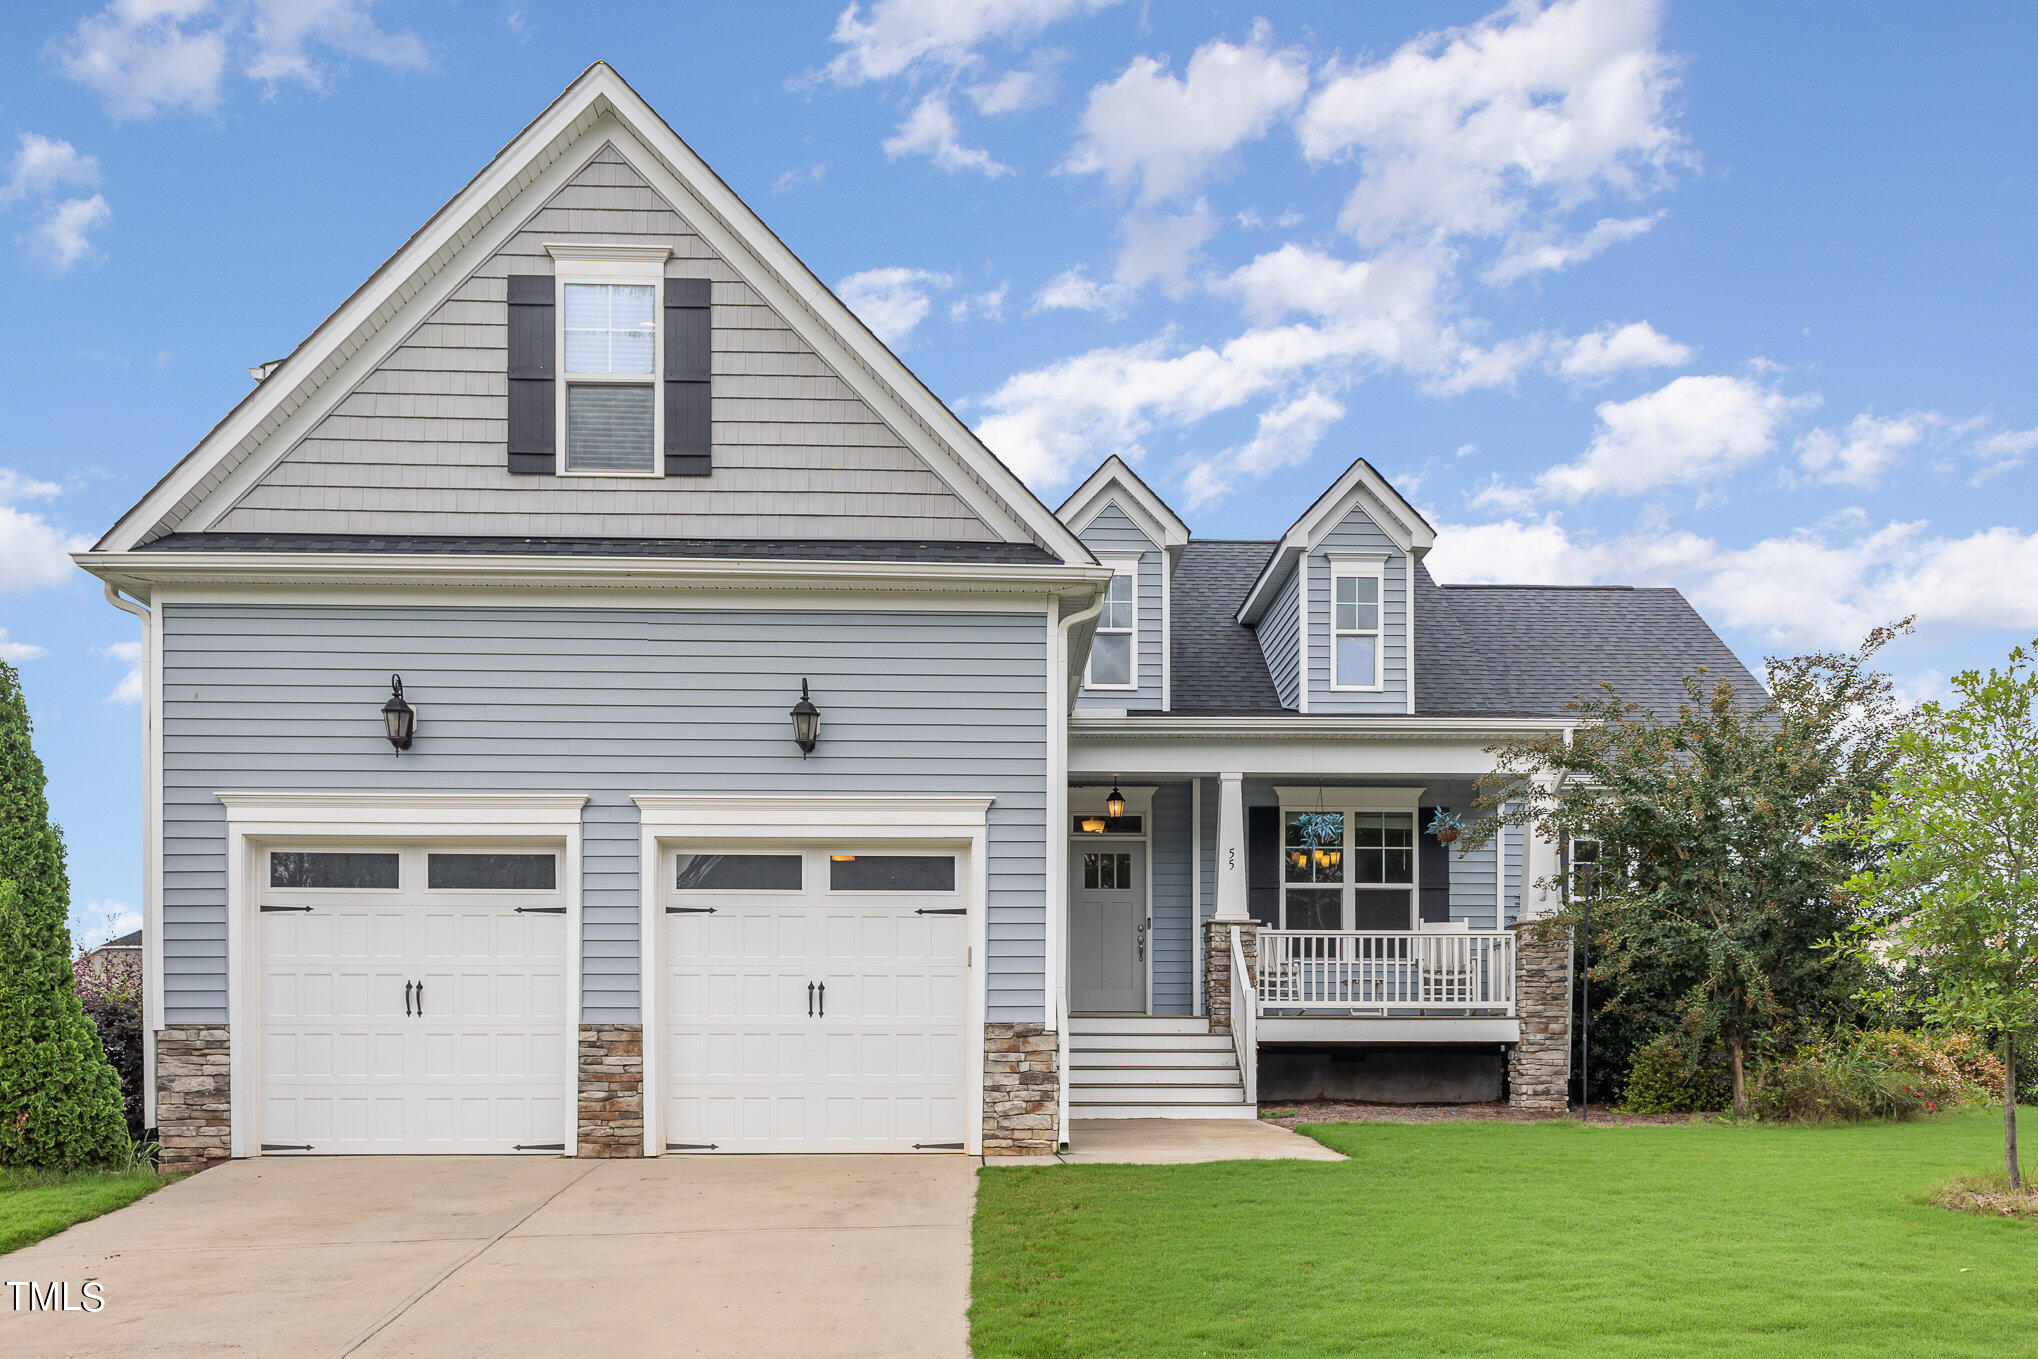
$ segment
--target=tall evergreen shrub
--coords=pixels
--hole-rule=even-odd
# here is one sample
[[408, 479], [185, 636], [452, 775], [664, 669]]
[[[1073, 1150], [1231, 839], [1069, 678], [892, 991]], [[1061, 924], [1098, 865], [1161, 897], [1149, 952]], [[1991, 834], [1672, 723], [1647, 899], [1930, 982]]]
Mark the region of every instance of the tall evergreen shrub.
[[69, 890], [60, 835], [50, 821], [44, 768], [32, 748], [30, 723], [17, 670], [0, 661], [0, 1166], [61, 1169], [120, 1162], [128, 1148], [119, 1083], [75, 991], [68, 924]]

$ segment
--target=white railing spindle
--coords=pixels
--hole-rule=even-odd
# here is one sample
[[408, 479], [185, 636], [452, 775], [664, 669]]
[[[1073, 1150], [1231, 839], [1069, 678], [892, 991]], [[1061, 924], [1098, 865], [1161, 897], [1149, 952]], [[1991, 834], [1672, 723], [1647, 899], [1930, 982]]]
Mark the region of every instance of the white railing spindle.
[[1263, 929], [1259, 933], [1258, 1011], [1338, 1011], [1389, 1015], [1395, 1011], [1514, 1015], [1514, 936], [1507, 931], [1296, 931]]
[[1233, 926], [1230, 930], [1232, 996], [1231, 1028], [1235, 1052], [1243, 1086], [1246, 1105], [1257, 1105], [1257, 1034], [1258, 1002], [1257, 989], [1248, 971], [1242, 945], [1240, 928]]

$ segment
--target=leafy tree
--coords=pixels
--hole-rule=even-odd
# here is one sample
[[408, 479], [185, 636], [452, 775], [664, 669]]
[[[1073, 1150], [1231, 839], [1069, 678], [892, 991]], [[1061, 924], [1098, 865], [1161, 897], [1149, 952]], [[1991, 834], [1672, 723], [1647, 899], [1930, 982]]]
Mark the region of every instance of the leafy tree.
[[[1495, 747], [1497, 771], [1481, 781], [1477, 804], [1489, 815], [1481, 840], [1501, 821], [1528, 825], [1547, 838], [1597, 841], [1600, 848], [1589, 914], [1592, 994], [1629, 1034], [1679, 1032], [1686, 1042], [1726, 1053], [1735, 1111], [1748, 1112], [1750, 1066], [1770, 1049], [1855, 1014], [1861, 973], [1857, 958], [1819, 947], [1856, 918], [1842, 884], [1863, 867], [1862, 850], [1822, 833], [1830, 818], [1866, 809], [1890, 767], [1889, 739], [1902, 715], [1887, 677], [1868, 668], [1869, 658], [1908, 627], [1908, 622], [1873, 632], [1856, 654], [1818, 653], [1767, 660], [1764, 696], [1739, 694], [1725, 681], [1707, 686], [1703, 670], [1685, 680], [1686, 697], [1674, 714], [1652, 712], [1603, 684], [1599, 696], [1573, 703], [1576, 731], [1512, 739]], [[1584, 904], [1570, 895], [1548, 928], [1579, 930]]]
[[1847, 885], [1869, 910], [1851, 936], [1856, 951], [1869, 958], [1891, 953], [1926, 983], [1907, 998], [1936, 1020], [1996, 1036], [2002, 1057], [2006, 1170], [2013, 1190], [2021, 1184], [2017, 1145], [2017, 1050], [2038, 1032], [2038, 710], [2038, 679], [2030, 653], [2018, 646], [2003, 670], [1962, 672], [1951, 681], [1957, 702], [1921, 704], [1913, 723], [1896, 737], [1896, 761], [1885, 792], [1832, 827], [1835, 842], [1873, 850], [1871, 859]]
[[57, 1168], [116, 1163], [127, 1153], [127, 1137], [118, 1082], [75, 992], [67, 918], [69, 895], [61, 837], [49, 820], [44, 769], [31, 746], [29, 721], [17, 670], [0, 661], [0, 1165]]

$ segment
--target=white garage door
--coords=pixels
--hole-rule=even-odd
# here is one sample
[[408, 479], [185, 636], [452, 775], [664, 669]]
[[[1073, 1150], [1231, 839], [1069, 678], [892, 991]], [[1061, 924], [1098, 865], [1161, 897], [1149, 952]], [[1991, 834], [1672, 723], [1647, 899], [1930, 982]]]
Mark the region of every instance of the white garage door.
[[407, 847], [267, 851], [263, 856], [261, 1144], [266, 1152], [359, 1153], [475, 1153], [562, 1149], [571, 1108], [567, 1080], [573, 1059], [567, 1026], [573, 983], [556, 851]]
[[966, 1078], [974, 1046], [966, 1041], [969, 947], [960, 855], [898, 852], [852, 853], [814, 849], [666, 855], [664, 1085], [669, 1150], [824, 1152], [962, 1149], [967, 1125]]

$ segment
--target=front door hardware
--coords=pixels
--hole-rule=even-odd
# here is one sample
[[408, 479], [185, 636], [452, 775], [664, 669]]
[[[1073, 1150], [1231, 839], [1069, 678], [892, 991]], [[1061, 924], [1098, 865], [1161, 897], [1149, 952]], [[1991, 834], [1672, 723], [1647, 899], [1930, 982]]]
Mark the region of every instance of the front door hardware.
[[719, 1144], [699, 1144], [667, 1143], [665, 1149], [669, 1151], [716, 1150]]
[[819, 1016], [825, 1018], [825, 982], [819, 983]]
[[564, 1151], [564, 1143], [554, 1144], [516, 1144], [513, 1149], [517, 1151]]
[[405, 992], [405, 1012], [407, 1017], [412, 1014], [412, 993], [413, 983], [406, 981]]
[[965, 1149], [965, 1144], [960, 1142], [952, 1143], [913, 1143], [913, 1149], [917, 1151], [928, 1150], [961, 1151]]
[[915, 914], [921, 915], [953, 915], [958, 916], [967, 914], [967, 908], [917, 908]]
[[278, 1151], [312, 1151], [312, 1144], [281, 1144], [261, 1143], [260, 1150], [265, 1152]]
[[263, 913], [288, 912], [299, 912], [310, 913], [314, 908], [308, 905], [293, 906], [285, 905], [263, 905], [258, 908]]
[[564, 914], [566, 910], [564, 906], [554, 907], [530, 907], [520, 906], [515, 908], [515, 913], [528, 914]]
[[708, 914], [717, 913], [714, 907], [680, 907], [668, 906], [664, 909], [666, 914]]
[[809, 1017], [814, 1017], [815, 983], [811, 981], [807, 984], [808, 1000], [808, 1013]]

